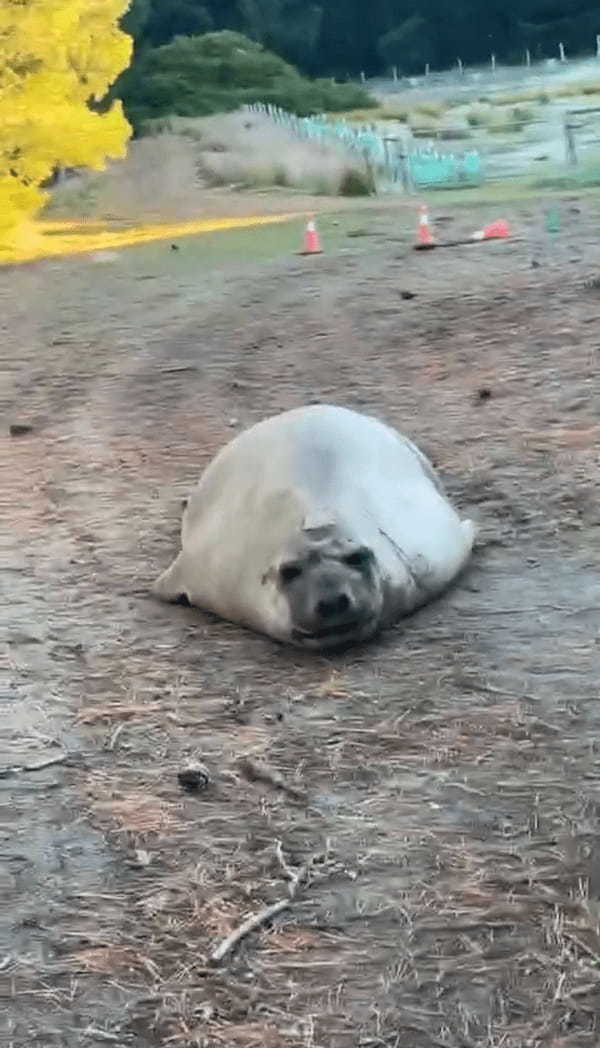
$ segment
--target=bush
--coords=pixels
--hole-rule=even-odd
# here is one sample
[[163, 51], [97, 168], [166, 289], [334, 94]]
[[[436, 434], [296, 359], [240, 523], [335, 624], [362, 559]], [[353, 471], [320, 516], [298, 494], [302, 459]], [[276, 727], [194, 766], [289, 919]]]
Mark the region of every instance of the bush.
[[490, 107], [480, 103], [481, 104], [472, 104], [469, 109], [466, 116], [467, 122], [470, 127], [481, 127], [486, 125], [490, 120]]
[[415, 112], [410, 116], [409, 124], [411, 132], [414, 137], [432, 137], [438, 129], [439, 125], [438, 121], [434, 118], [425, 116]]
[[467, 124], [474, 128], [486, 128], [489, 132], [498, 134], [519, 132], [528, 124], [536, 119], [536, 111], [532, 106], [516, 105], [509, 107], [502, 107], [481, 103], [474, 103], [468, 109], [466, 115]]
[[339, 112], [359, 107], [368, 108], [377, 104], [361, 86], [349, 84], [340, 85], [324, 79], [310, 80], [301, 76], [296, 69], [278, 56], [240, 34], [226, 31], [189, 37], [178, 37], [169, 44], [142, 52], [129, 70], [118, 80], [113, 89], [112, 96], [122, 98], [126, 114], [136, 133], [140, 133], [147, 120], [172, 114], [186, 117], [203, 116], [235, 110], [245, 103], [261, 102], [276, 105], [302, 117], [325, 111]]
[[363, 196], [371, 195], [374, 190], [373, 181], [371, 177], [367, 174], [355, 169], [348, 168], [344, 172], [340, 181], [339, 190], [339, 194], [346, 197]]
[[440, 118], [446, 111], [446, 104], [430, 101], [418, 102], [414, 107], [414, 112], [430, 118]]
[[532, 122], [535, 118], [535, 112], [531, 107], [523, 106], [515, 106], [512, 111], [512, 118], [514, 123], [520, 128], [527, 124]]
[[385, 105], [377, 114], [379, 120], [388, 120], [403, 123], [407, 123], [409, 119], [411, 111], [409, 107], [403, 107], [395, 105]]

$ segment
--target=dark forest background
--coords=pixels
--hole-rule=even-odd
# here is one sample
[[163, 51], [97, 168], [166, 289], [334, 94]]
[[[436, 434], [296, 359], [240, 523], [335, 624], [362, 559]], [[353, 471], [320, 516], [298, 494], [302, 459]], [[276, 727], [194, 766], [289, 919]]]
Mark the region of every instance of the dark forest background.
[[568, 57], [593, 53], [600, 26], [600, 8], [591, 8], [588, 0], [458, 0], [452, 5], [443, 0], [313, 0], [134, 0], [121, 25], [135, 38], [133, 65], [114, 84], [109, 96], [122, 98], [135, 133], [142, 133], [148, 121], [168, 115], [194, 117], [233, 110], [245, 103], [259, 101], [273, 104], [302, 116], [314, 113], [355, 110], [375, 106], [375, 101], [357, 81], [362, 71], [367, 77], [388, 74], [394, 65], [401, 76], [422, 73], [427, 63], [432, 71], [448, 69], [460, 58], [465, 65], [487, 62], [493, 52], [499, 63], [523, 62], [526, 48], [534, 59], [558, 55], [558, 43], [563, 42]]
[[123, 24], [135, 38], [137, 48], [157, 47], [180, 35], [192, 35], [224, 29], [239, 31], [274, 51], [311, 76], [357, 76], [362, 70], [368, 75], [378, 75], [396, 64], [402, 74], [422, 73], [425, 63], [438, 70], [452, 66], [459, 56], [466, 65], [486, 61], [493, 51], [501, 62], [520, 61], [527, 47], [533, 58], [556, 56], [558, 41], [564, 42], [567, 54], [590, 53], [595, 48], [595, 36], [600, 30], [600, 6], [593, 6], [586, 0], [458, 0], [454, 3], [443, 0], [284, 0], [134, 0]]

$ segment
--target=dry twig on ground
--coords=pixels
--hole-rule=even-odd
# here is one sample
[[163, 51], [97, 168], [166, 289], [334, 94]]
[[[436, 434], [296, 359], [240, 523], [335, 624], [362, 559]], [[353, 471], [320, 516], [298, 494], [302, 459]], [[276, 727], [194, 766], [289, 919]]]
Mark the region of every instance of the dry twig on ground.
[[275, 849], [278, 861], [289, 881], [289, 897], [271, 904], [248, 918], [223, 940], [210, 954], [210, 962], [214, 965], [219, 964], [248, 934], [267, 923], [275, 916], [292, 905], [299, 888], [307, 877], [311, 868], [321, 856], [315, 855], [305, 864], [294, 871], [287, 863], [284, 858], [281, 842], [277, 840]]
[[58, 765], [66, 763], [69, 758], [68, 754], [64, 753], [55, 757], [47, 759], [31, 765], [16, 766], [0, 769], [0, 779], [8, 778], [15, 775], [37, 772]]

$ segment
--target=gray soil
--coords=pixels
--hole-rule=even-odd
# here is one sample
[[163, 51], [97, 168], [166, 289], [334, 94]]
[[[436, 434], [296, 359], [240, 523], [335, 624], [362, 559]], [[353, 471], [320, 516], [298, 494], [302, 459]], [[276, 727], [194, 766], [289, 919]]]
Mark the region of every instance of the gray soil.
[[[0, 912], [0, 1031], [11, 1048], [91, 1046], [269, 1048], [457, 1048], [596, 1045], [600, 1040], [600, 715], [599, 290], [583, 286], [600, 262], [595, 220], [573, 201], [561, 237], [531, 264], [535, 223], [526, 210], [515, 216], [524, 239], [418, 254], [382, 211], [371, 238], [352, 238], [318, 258], [283, 258], [202, 268], [164, 245], [121, 252], [111, 263], [84, 256], [0, 271], [0, 304], [7, 408], [1, 460], [10, 545], [1, 587], [7, 666], [0, 702], [3, 729]], [[277, 411], [314, 400], [346, 404], [383, 417], [409, 434], [432, 457], [457, 504], [480, 523], [474, 563], [453, 591], [371, 645], [334, 658], [307, 657], [194, 610], [153, 602], [147, 588], [177, 549], [181, 500], [215, 451], [242, 427]], [[292, 891], [290, 906], [246, 937], [215, 968], [209, 954], [235, 927]], [[176, 775], [192, 760], [205, 764], [210, 784], [192, 794], [182, 789]], [[31, 424], [31, 432], [8, 436], [9, 422]]]

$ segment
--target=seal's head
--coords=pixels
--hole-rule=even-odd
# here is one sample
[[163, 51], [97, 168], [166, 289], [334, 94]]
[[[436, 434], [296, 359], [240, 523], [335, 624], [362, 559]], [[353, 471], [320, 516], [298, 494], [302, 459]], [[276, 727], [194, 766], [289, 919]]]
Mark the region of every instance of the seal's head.
[[368, 546], [340, 538], [335, 528], [304, 529], [302, 540], [281, 559], [276, 569], [276, 585], [288, 608], [290, 624], [290, 639], [297, 645], [314, 651], [339, 649], [368, 639], [377, 632], [383, 606], [383, 588], [374, 553]]

